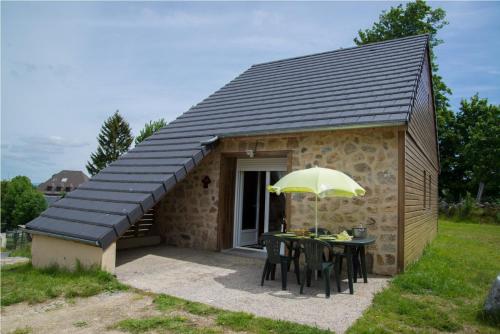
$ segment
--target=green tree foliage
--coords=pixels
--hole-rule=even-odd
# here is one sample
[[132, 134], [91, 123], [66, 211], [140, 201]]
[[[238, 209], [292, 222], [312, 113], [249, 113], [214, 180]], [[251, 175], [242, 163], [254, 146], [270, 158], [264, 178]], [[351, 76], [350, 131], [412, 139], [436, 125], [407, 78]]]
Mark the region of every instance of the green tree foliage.
[[18, 201], [12, 213], [12, 221], [15, 226], [25, 224], [39, 216], [41, 212], [47, 208], [47, 203], [42, 193], [35, 189], [31, 189], [22, 193], [18, 198]]
[[119, 156], [128, 151], [133, 141], [133, 138], [129, 124], [119, 113], [118, 109], [114, 114], [105, 121], [97, 138], [98, 144], [99, 144], [96, 152], [92, 153], [90, 159], [86, 166], [88, 172], [93, 176], [103, 169], [110, 163], [116, 160]]
[[422, 0], [417, 0], [414, 2], [409, 2], [404, 6], [401, 4], [396, 7], [392, 7], [387, 11], [383, 11], [379, 17], [379, 21], [374, 23], [372, 28], [358, 31], [358, 36], [353, 41], [358, 45], [376, 42], [422, 34], [430, 34], [431, 60], [433, 71], [433, 88], [436, 108], [439, 119], [444, 112], [443, 118], [446, 119], [449, 112], [449, 101], [448, 97], [451, 93], [450, 89], [443, 81], [441, 77], [437, 74], [438, 66], [435, 56], [432, 49], [444, 41], [437, 38], [437, 31], [449, 23], [445, 20], [446, 12], [441, 8], [434, 9]]
[[403, 7], [402, 3], [395, 7], [391, 7], [389, 11], [383, 11], [379, 17], [379, 21], [373, 24], [372, 28], [358, 31], [358, 36], [353, 41], [359, 45], [393, 39], [422, 34], [430, 34], [430, 43], [432, 48], [444, 42], [436, 37], [437, 31], [449, 23], [445, 19], [446, 13], [442, 8], [433, 9], [422, 0], [417, 0], [414, 2], [409, 2]]
[[149, 123], [146, 123], [143, 129], [141, 131], [140, 129], [140, 134], [135, 138], [135, 142], [136, 146], [138, 144], [159, 130], [167, 125], [166, 121], [162, 118], [156, 121], [149, 121]]
[[2, 180], [1, 183], [1, 195], [0, 199], [1, 203], [0, 205], [1, 215], [1, 231], [4, 231], [4, 227], [6, 226], [8, 220], [7, 219], [7, 212], [8, 212], [6, 208], [6, 196], [8, 188], [10, 181], [6, 180]]
[[484, 183], [484, 196], [491, 198], [500, 198], [500, 182], [498, 172], [500, 164], [500, 105], [495, 105], [489, 104], [487, 98], [481, 98], [476, 94], [468, 100], [462, 99], [460, 110], [457, 114], [456, 119], [456, 127], [458, 135], [458, 152], [456, 160], [463, 176], [462, 180], [466, 191], [477, 193], [480, 182]]
[[2, 189], [1, 208], [2, 216], [1, 220], [2, 226], [2, 230], [10, 229], [22, 224], [26, 224], [31, 220], [37, 217], [42, 211], [46, 209], [47, 205], [42, 193], [41, 193], [34, 188], [29, 178], [25, 176], [17, 176], [9, 181], [2, 181]]
[[[429, 34], [430, 38], [430, 44], [431, 60], [433, 71], [433, 88], [436, 107], [438, 118], [441, 117], [441, 113], [447, 114], [449, 111], [449, 101], [448, 97], [451, 93], [450, 88], [443, 82], [442, 77], [437, 74], [438, 66], [435, 56], [432, 49], [444, 41], [437, 38], [437, 31], [449, 23], [445, 20], [446, 12], [441, 8], [434, 9], [422, 0], [417, 0], [414, 2], [409, 2], [404, 6], [401, 4], [396, 7], [391, 7], [389, 11], [383, 11], [379, 18], [379, 22], [375, 22], [372, 28], [358, 31], [358, 36], [353, 41], [358, 45], [376, 42], [422, 34]], [[446, 119], [447, 115], [442, 116]]]
[[441, 190], [457, 186], [452, 183], [458, 183], [463, 172], [462, 166], [457, 165], [456, 153], [459, 143], [455, 127], [457, 123], [455, 115], [450, 109], [449, 101], [450, 89], [443, 81], [438, 73], [438, 66], [433, 49], [444, 41], [437, 38], [438, 31], [449, 23], [445, 20], [446, 12], [441, 8], [434, 9], [422, 0], [415, 1], [393, 7], [387, 11], [383, 11], [379, 17], [379, 21], [374, 23], [370, 29], [359, 30], [354, 42], [359, 45], [422, 34], [430, 34], [430, 47], [431, 61], [433, 73], [432, 78], [438, 130], [438, 138], [440, 154], [441, 173], [439, 181]]

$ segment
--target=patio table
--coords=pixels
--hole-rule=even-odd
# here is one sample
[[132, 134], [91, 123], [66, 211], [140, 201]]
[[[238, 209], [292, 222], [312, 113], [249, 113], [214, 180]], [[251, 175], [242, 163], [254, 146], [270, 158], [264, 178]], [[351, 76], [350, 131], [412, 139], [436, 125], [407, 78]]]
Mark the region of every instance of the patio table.
[[[365, 252], [365, 247], [375, 243], [375, 237], [369, 236], [365, 238], [354, 238], [351, 240], [337, 240], [332, 238], [328, 238], [323, 236], [324, 237], [317, 237], [318, 239], [326, 242], [333, 247], [344, 246], [344, 255], [347, 259], [348, 275], [353, 278], [353, 280], [349, 279], [349, 286], [350, 294], [353, 294], [353, 281], [356, 283], [359, 269], [361, 269], [364, 283], [368, 283], [367, 274]], [[312, 236], [300, 236], [290, 232], [283, 233], [281, 232], [267, 232], [262, 234], [262, 238], [269, 236], [276, 236], [292, 242], [294, 241], [298, 241], [303, 238], [309, 238]]]

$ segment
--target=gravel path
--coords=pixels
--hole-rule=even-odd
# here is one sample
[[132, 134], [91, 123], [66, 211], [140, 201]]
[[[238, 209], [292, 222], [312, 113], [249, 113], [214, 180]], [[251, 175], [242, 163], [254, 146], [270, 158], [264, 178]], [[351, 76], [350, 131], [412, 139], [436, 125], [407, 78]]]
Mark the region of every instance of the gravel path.
[[290, 274], [288, 291], [282, 291], [278, 272], [276, 281], [266, 281], [264, 287], [259, 286], [263, 265], [263, 259], [237, 256], [224, 253], [201, 251], [162, 246], [123, 251], [118, 253], [116, 274], [119, 280], [136, 288], [157, 293], [163, 293], [229, 310], [249, 312], [260, 316], [291, 321], [333, 330], [337, 333], [342, 333], [360, 317], [365, 309], [371, 304], [374, 294], [383, 289], [388, 283], [388, 277], [369, 276], [369, 284], [356, 283], [354, 296], [349, 294], [346, 279], [342, 283], [343, 292], [339, 293], [332, 291], [331, 298], [325, 299], [321, 280], [314, 281], [311, 288], [306, 287], [304, 295], [300, 295], [294, 276]]

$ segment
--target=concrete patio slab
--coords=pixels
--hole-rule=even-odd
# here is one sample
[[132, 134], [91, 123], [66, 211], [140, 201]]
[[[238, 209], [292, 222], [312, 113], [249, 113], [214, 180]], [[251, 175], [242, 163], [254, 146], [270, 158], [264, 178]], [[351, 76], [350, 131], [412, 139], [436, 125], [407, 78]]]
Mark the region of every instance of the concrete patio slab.
[[264, 259], [258, 257], [247, 257], [232, 254], [162, 246], [119, 251], [117, 257], [116, 275], [120, 281], [140, 289], [157, 293], [163, 293], [233, 311], [243, 311], [267, 318], [286, 320], [332, 330], [341, 334], [360, 317], [365, 309], [370, 305], [374, 294], [383, 289], [388, 283], [388, 277], [370, 276], [368, 284], [356, 283], [354, 295], [349, 294], [347, 280], [343, 280], [341, 293], [334, 291], [329, 299], [325, 298], [321, 279], [313, 282], [310, 288], [305, 287], [304, 295], [299, 295], [299, 287], [293, 273], [289, 273], [288, 291], [282, 291], [279, 270], [277, 270], [275, 281], [266, 281], [263, 287], [259, 286], [264, 262]]

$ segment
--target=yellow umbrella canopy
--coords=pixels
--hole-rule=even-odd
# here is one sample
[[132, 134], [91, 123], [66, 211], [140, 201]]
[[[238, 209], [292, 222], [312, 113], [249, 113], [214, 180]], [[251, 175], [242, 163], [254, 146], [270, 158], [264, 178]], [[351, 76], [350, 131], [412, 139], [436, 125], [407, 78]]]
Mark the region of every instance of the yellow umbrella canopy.
[[275, 184], [268, 187], [268, 190], [277, 194], [286, 193], [311, 193], [315, 194], [316, 200], [316, 220], [315, 218], [316, 236], [318, 227], [317, 216], [317, 203], [318, 197], [322, 198], [327, 197], [338, 197], [351, 198], [355, 196], [361, 196], [365, 194], [365, 190], [357, 183], [347, 175], [339, 171], [331, 169], [318, 167], [311, 168], [297, 171], [288, 174], [282, 178]]

